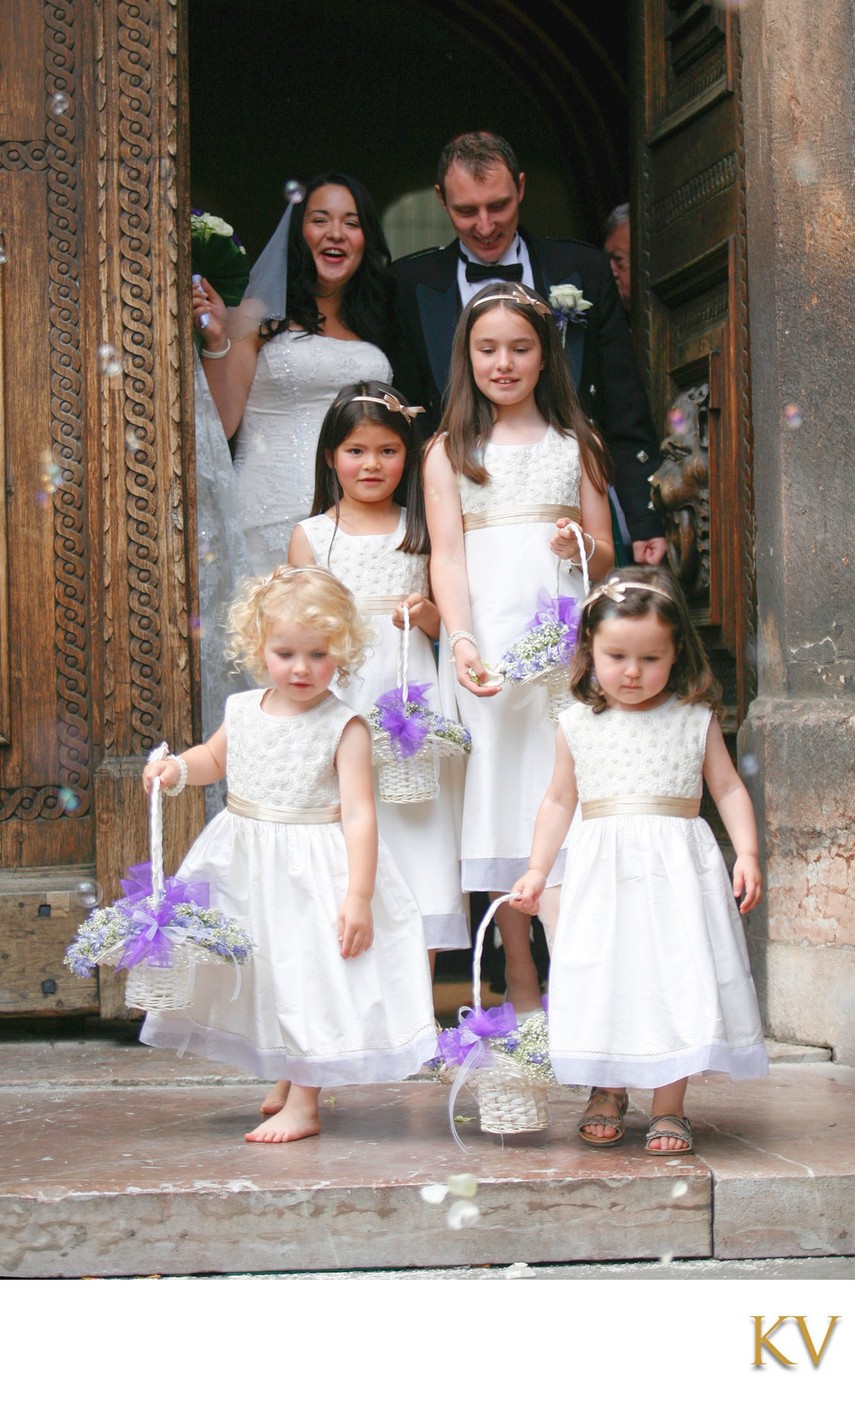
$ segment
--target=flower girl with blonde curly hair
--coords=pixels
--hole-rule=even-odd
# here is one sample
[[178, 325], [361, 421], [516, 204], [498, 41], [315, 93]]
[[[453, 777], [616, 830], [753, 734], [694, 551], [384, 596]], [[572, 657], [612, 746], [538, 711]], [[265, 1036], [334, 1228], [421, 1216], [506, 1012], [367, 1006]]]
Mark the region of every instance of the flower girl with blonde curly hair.
[[230, 971], [211, 966], [198, 969], [192, 1004], [184, 1010], [148, 1014], [140, 1036], [147, 1045], [192, 1051], [283, 1083], [284, 1107], [245, 1136], [250, 1142], [283, 1143], [319, 1133], [319, 1093], [323, 1086], [394, 1081], [415, 1073], [434, 1052], [436, 1040], [429, 969], [419, 913], [410, 892], [378, 835], [367, 724], [330, 691], [332, 680], [345, 677], [363, 658], [368, 635], [351, 593], [323, 568], [282, 568], [248, 583], [229, 614], [234, 659], [268, 686], [229, 697], [223, 724], [206, 743], [147, 765], [142, 776], [147, 791], [157, 775], [168, 794], [228, 777], [228, 806], [204, 829], [179, 870], [180, 877], [209, 883], [211, 903], [237, 919], [256, 943], [252, 961], [243, 971], [236, 999]]

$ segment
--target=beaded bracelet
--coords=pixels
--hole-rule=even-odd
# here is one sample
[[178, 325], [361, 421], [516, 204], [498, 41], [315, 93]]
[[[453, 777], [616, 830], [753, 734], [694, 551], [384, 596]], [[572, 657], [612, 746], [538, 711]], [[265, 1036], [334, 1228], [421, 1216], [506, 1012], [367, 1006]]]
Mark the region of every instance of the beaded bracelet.
[[475, 637], [471, 632], [464, 630], [456, 630], [448, 638], [449, 656], [452, 663], [456, 662], [454, 654], [454, 645], [462, 639], [468, 640], [477, 650], [477, 641]]
[[201, 356], [208, 359], [220, 359], [226, 357], [231, 348], [231, 342], [228, 338], [225, 348], [219, 351], [211, 351], [204, 347], [200, 347]]
[[187, 784], [188, 768], [186, 761], [182, 756], [175, 756], [170, 759], [176, 760], [179, 770], [179, 779], [173, 787], [162, 787], [163, 793], [170, 797], [174, 797], [180, 794]]

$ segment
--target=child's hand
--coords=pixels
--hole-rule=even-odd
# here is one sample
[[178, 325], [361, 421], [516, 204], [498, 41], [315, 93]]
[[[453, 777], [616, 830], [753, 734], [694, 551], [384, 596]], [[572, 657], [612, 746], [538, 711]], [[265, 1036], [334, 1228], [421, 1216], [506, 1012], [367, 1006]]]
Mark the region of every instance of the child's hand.
[[570, 524], [570, 518], [559, 518], [556, 523], [556, 531], [550, 541], [550, 550], [557, 556], [563, 560], [573, 559], [577, 563], [580, 559], [580, 551], [578, 539]]
[[494, 677], [487, 668], [480, 656], [478, 649], [466, 639], [459, 639], [454, 645], [454, 656], [456, 675], [461, 685], [477, 696], [492, 696], [501, 691], [501, 682], [495, 682]]
[[759, 862], [756, 856], [750, 854], [741, 856], [737, 855], [733, 871], [733, 893], [737, 901], [743, 895], [739, 908], [741, 913], [747, 913], [754, 909], [762, 899], [763, 891], [763, 883]]
[[176, 759], [172, 757], [165, 758], [148, 763], [143, 770], [142, 777], [144, 788], [147, 794], [151, 794], [153, 778], [159, 777], [161, 782], [161, 789], [174, 787], [180, 779], [181, 771]]
[[343, 959], [354, 957], [369, 949], [373, 942], [373, 920], [370, 902], [364, 899], [346, 896], [340, 910], [338, 920], [338, 935]]
[[528, 915], [536, 915], [539, 909], [539, 899], [545, 887], [546, 875], [535, 869], [529, 869], [522, 877], [514, 883], [509, 905]]
[[[407, 597], [406, 602], [408, 609], [410, 626], [420, 628], [430, 639], [437, 639], [439, 632], [440, 617], [436, 605], [426, 595], [419, 593], [414, 593]], [[403, 630], [404, 625], [403, 606], [398, 606], [392, 616], [392, 621], [396, 628]]]

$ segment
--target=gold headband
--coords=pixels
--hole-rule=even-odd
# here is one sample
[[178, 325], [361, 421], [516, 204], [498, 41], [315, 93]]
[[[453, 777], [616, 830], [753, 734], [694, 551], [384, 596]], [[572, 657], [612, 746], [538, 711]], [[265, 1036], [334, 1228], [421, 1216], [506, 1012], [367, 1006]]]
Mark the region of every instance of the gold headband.
[[473, 308], [494, 300], [511, 301], [521, 306], [531, 306], [540, 314], [547, 314], [550, 310], [546, 304], [536, 297], [532, 297], [521, 284], [515, 284], [513, 293], [488, 293], [477, 298], [470, 304]]
[[617, 576], [612, 576], [605, 582], [596, 587], [586, 598], [583, 602], [583, 611], [604, 596], [616, 603], [625, 603], [626, 589], [637, 589], [659, 594], [674, 604], [674, 597], [666, 590], [660, 587], [638, 581], [624, 580]]
[[365, 402], [383, 405], [392, 412], [401, 414], [411, 423], [418, 414], [426, 412], [424, 407], [407, 405], [389, 392], [380, 397], [362, 395], [353, 397], [349, 403]]

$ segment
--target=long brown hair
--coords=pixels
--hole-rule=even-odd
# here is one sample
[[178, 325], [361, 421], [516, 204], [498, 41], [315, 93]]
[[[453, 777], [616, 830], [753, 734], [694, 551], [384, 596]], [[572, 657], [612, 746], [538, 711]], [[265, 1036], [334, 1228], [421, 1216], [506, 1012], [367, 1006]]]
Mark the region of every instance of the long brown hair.
[[[617, 586], [614, 596], [593, 591], [591, 602], [585, 605], [580, 621], [575, 652], [571, 663], [570, 688], [575, 697], [599, 713], [608, 708], [607, 700], [596, 680], [593, 657], [593, 639], [600, 624], [609, 619], [639, 619], [651, 613], [671, 629], [676, 655], [666, 687], [685, 703], [706, 703], [719, 717], [723, 711], [721, 704], [721, 685], [713, 674], [703, 645], [690, 614], [685, 597], [677, 581], [669, 571], [658, 567], [632, 566], [612, 571], [605, 580], [606, 587]], [[620, 582], [631, 583], [631, 588], [621, 593]]]
[[482, 485], [490, 478], [479, 458], [479, 452], [489, 441], [496, 414], [492, 403], [475, 384], [469, 351], [472, 332], [479, 319], [498, 305], [516, 313], [533, 328], [539, 340], [543, 367], [535, 391], [535, 401], [546, 422], [562, 434], [576, 436], [584, 469], [595, 486], [604, 493], [612, 479], [610, 459], [602, 441], [581, 408], [566, 361], [555, 318], [539, 294], [523, 285], [502, 282], [489, 284], [473, 298], [459, 318], [453, 343], [447, 406], [437, 433], [446, 433], [445, 448], [454, 471]]

